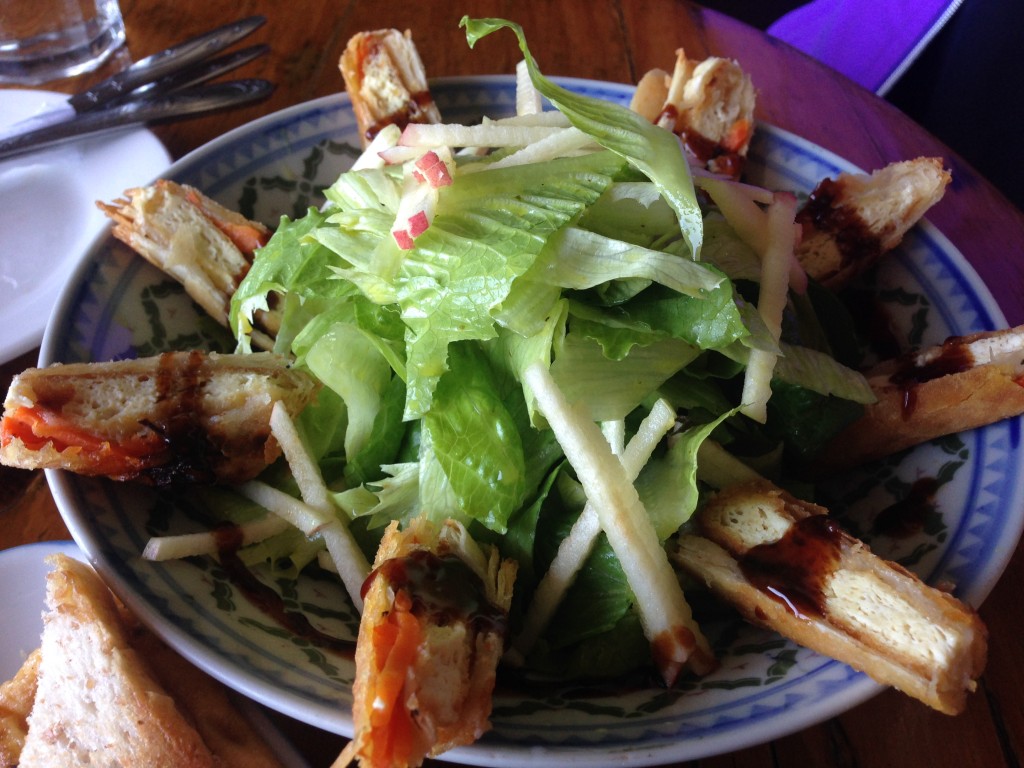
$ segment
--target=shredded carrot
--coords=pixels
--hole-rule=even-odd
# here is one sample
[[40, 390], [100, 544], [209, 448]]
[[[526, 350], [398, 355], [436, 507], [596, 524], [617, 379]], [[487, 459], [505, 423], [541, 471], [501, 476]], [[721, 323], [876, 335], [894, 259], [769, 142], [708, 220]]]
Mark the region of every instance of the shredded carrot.
[[246, 255], [251, 255], [259, 248], [266, 244], [267, 238], [264, 233], [254, 227], [247, 225], [235, 224], [211, 218], [214, 224]]
[[92, 456], [96, 471], [102, 474], [114, 474], [142, 467], [144, 459], [161, 451], [164, 446], [158, 435], [151, 434], [147, 437], [131, 439], [115, 444], [90, 432], [52, 412], [43, 412], [36, 408], [20, 407], [13, 412], [5, 416], [0, 424], [0, 443], [7, 445], [14, 439], [20, 439], [30, 450], [38, 450], [49, 443], [59, 452], [77, 450]]
[[405, 703], [403, 692], [421, 640], [419, 620], [411, 612], [411, 600], [406, 592], [399, 590], [396, 594], [392, 609], [387, 616], [373, 631], [376, 673], [373, 679], [374, 692], [370, 726], [369, 742], [366, 757], [371, 765], [378, 766], [419, 765], [423, 755], [415, 753], [419, 742], [416, 723]]
[[259, 228], [247, 223], [238, 223], [226, 221], [211, 214], [204, 205], [201, 197], [193, 190], [189, 189], [186, 193], [186, 199], [198, 208], [203, 215], [238, 247], [242, 253], [250, 256], [259, 248], [265, 245], [268, 239], [267, 233]]
[[732, 124], [728, 132], [723, 138], [721, 142], [723, 147], [730, 151], [734, 152], [739, 151], [740, 148], [749, 141], [753, 133], [753, 125], [751, 121], [746, 119], [739, 119]]

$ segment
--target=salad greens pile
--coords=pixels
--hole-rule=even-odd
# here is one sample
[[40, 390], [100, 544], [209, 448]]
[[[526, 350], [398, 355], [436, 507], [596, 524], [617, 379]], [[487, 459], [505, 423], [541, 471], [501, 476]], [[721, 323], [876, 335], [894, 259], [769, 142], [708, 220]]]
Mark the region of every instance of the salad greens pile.
[[[697, 448], [709, 436], [735, 455], [758, 459], [761, 470], [784, 484], [789, 469], [810, 457], [872, 397], [861, 377], [835, 358], [835, 325], [818, 319], [839, 306], [824, 290], [788, 291], [777, 339], [758, 313], [761, 257], [717, 203], [745, 186], [714, 179], [697, 184], [676, 136], [623, 107], [570, 92], [542, 76], [517, 25], [500, 20], [463, 20], [470, 44], [500, 28], [511, 28], [518, 36], [532, 88], [561, 116], [558, 131], [583, 132], [584, 146], [540, 162], [506, 162], [520, 147], [414, 146], [415, 131], [389, 133], [390, 146], [376, 146], [325, 192], [328, 202], [297, 220], [283, 219], [231, 302], [231, 320], [241, 348], [247, 349], [254, 316], [272, 305], [281, 313], [277, 348], [325, 384], [319, 399], [301, 415], [297, 426], [369, 559], [385, 523], [419, 516], [462, 521], [478, 541], [493, 543], [519, 562], [514, 624], [587, 500], [522, 375], [530, 365], [542, 364], [567, 399], [597, 422], [618, 425], [628, 437], [657, 401], [667, 401], [676, 414], [676, 426], [642, 469], [635, 485], [662, 543], [684, 526], [699, 503]], [[650, 661], [631, 591], [611, 545], [602, 534], [528, 660], [535, 668], [611, 675]], [[771, 355], [771, 396], [763, 423], [739, 413], [747, 361], [755, 350]], [[432, 152], [441, 176], [425, 190], [415, 161]], [[414, 205], [415, 239], [398, 239], [395, 224]], [[410, 159], [379, 163], [372, 154]]]

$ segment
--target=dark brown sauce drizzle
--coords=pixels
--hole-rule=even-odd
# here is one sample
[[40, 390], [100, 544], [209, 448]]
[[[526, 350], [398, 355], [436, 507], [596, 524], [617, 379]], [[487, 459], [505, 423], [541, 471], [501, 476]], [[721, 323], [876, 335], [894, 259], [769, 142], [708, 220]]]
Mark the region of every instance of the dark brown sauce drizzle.
[[716, 173], [723, 174], [733, 177], [738, 177], [742, 169], [742, 159], [737, 153], [729, 151], [719, 143], [693, 131], [684, 131], [679, 134], [686, 147], [697, 159]]
[[709, 167], [714, 164], [714, 172], [737, 178], [742, 170], [743, 158], [736, 153], [726, 149], [721, 143], [710, 139], [695, 131], [679, 130], [678, 126], [679, 110], [672, 104], [666, 104], [656, 119], [655, 124], [669, 122], [673, 131], [681, 140], [689, 152], [702, 164]]
[[464, 622], [478, 632], [494, 632], [504, 637], [507, 627], [506, 613], [487, 600], [482, 580], [457, 556], [440, 557], [426, 550], [416, 550], [405, 556], [389, 559], [372, 571], [361, 588], [364, 597], [375, 579], [382, 576], [394, 591], [403, 590], [411, 597], [413, 614], [438, 626], [447, 626], [457, 622]]
[[313, 645], [350, 659], [354, 658], [355, 643], [331, 636], [317, 629], [304, 614], [287, 608], [281, 596], [273, 589], [260, 581], [242, 562], [236, 553], [242, 544], [242, 533], [238, 526], [227, 524], [218, 527], [214, 530], [220, 562], [235, 587], [242, 591], [250, 602], [283, 628]]
[[155, 464], [140, 471], [139, 478], [155, 485], [166, 485], [178, 482], [207, 483], [216, 481], [214, 469], [215, 450], [208, 440], [200, 419], [205, 356], [201, 353], [195, 351], [187, 353], [165, 353], [160, 356], [156, 377], [156, 405], [151, 418], [141, 422], [158, 435], [166, 448]]
[[[200, 407], [205, 376], [203, 352], [170, 352], [161, 354], [154, 374], [156, 402], [150, 414], [139, 423], [157, 437], [162, 446], [149, 449], [136, 457], [137, 465], [118, 476], [123, 480], [136, 480], [158, 486], [168, 485], [180, 481], [192, 483], [207, 483], [215, 481], [214, 463], [221, 457], [220, 451], [208, 439], [202, 424]], [[76, 395], [76, 385], [72, 382], [62, 383], [59, 379], [38, 396], [37, 406], [42, 410], [59, 413]], [[139, 380], [147, 380], [150, 374], [139, 374]]]
[[910, 418], [916, 409], [917, 401], [917, 385], [945, 376], [963, 372], [972, 368], [976, 363], [968, 345], [962, 337], [951, 337], [944, 342], [937, 355], [922, 365], [915, 364], [916, 352], [908, 353], [901, 358], [898, 369], [890, 375], [890, 381], [902, 389], [902, 414], [904, 419]]
[[914, 384], [926, 382], [943, 376], [963, 372], [975, 366], [975, 359], [964, 337], [951, 337], [943, 343], [938, 353], [932, 359], [921, 365], [914, 364], [915, 354], [906, 355], [901, 362], [900, 368], [890, 377], [893, 382], [903, 384], [910, 383]]
[[[429, 122], [428, 111], [432, 106], [434, 102], [428, 89], [410, 94], [410, 98], [401, 110], [391, 115], [386, 119], [379, 121], [366, 129], [365, 136], [367, 141], [372, 140], [382, 129], [391, 124], [396, 124], [402, 127], [409, 123], [416, 123]], [[369, 39], [364, 41], [359, 53], [360, 68], [366, 60], [379, 54], [380, 46], [378, 42]]]
[[368, 141], [373, 139], [382, 129], [391, 124], [396, 124], [402, 127], [410, 123], [420, 123], [429, 122], [427, 111], [434, 103], [431, 94], [427, 91], [410, 94], [410, 98], [404, 107], [398, 112], [394, 113], [387, 118], [376, 122], [365, 131], [365, 137]]
[[61, 412], [65, 405], [73, 400], [76, 394], [76, 388], [73, 382], [54, 379], [54, 383], [44, 389], [40, 387], [36, 392], [36, 406], [44, 411]]
[[874, 533], [892, 538], [908, 538], [922, 531], [928, 515], [934, 508], [935, 495], [939, 485], [937, 478], [923, 477], [914, 482], [907, 497], [898, 501], [882, 510], [875, 518], [872, 527]]
[[853, 261], [867, 262], [881, 254], [881, 241], [876, 235], [872, 234], [861, 217], [855, 211], [835, 203], [842, 193], [841, 185], [832, 179], [824, 179], [819, 183], [797, 215], [797, 223], [810, 224], [816, 229], [831, 235], [839, 248], [844, 264]]
[[795, 522], [781, 539], [772, 543], [755, 546], [738, 559], [739, 566], [749, 582], [785, 605], [796, 617], [821, 616], [824, 612], [824, 586], [839, 562], [844, 534], [839, 526], [828, 515], [811, 515]]
[[661, 112], [655, 120], [655, 123], [659, 125], [667, 121], [670, 121], [673, 132], [675, 132], [679, 114], [678, 110], [673, 104], [667, 103], [663, 108]]

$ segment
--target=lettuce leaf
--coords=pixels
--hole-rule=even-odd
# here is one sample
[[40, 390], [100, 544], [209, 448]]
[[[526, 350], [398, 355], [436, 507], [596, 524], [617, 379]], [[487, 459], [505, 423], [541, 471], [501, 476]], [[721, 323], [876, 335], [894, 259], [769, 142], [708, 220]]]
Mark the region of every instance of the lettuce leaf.
[[550, 368], [551, 374], [561, 391], [570, 402], [586, 403], [589, 414], [595, 421], [612, 421], [624, 418], [664, 382], [698, 355], [700, 351], [685, 342], [670, 337], [642, 346], [636, 346], [620, 359], [612, 359], [606, 356], [597, 342], [578, 333], [569, 333], [557, 348], [555, 359]]
[[456, 344], [450, 350], [451, 375], [442, 379], [435, 396], [436, 406], [423, 417], [423, 445], [428, 444], [451, 489], [461, 514], [482, 523], [489, 529], [503, 532], [511, 515], [524, 503], [526, 490], [526, 461], [517, 424], [500, 395], [486, 358], [473, 352], [464, 345]]
[[669, 448], [663, 456], [648, 463], [636, 482], [637, 488], [661, 540], [665, 540], [687, 522], [697, 508], [699, 493], [697, 481], [697, 453], [701, 445], [721, 423], [735, 414], [738, 409], [731, 409], [708, 423], [688, 428], [672, 438]]
[[[270, 294], [276, 293], [282, 296], [291, 295], [299, 300], [285, 303], [287, 312], [301, 312], [310, 318], [330, 300], [355, 294], [358, 290], [354, 285], [334, 279], [338, 256], [307, 236], [322, 225], [325, 215], [312, 207], [303, 218], [293, 221], [283, 216], [278, 227], [267, 244], [257, 251], [254, 263], [232, 297], [230, 307], [230, 323], [241, 351], [251, 351], [250, 336], [254, 316], [257, 311], [270, 309]], [[306, 306], [306, 300], [312, 301], [312, 305]]]
[[459, 24], [466, 29], [467, 39], [472, 48], [478, 40], [502, 28], [511, 29], [516, 36], [532, 81], [538, 92], [565, 114], [574, 126], [588, 134], [604, 147], [622, 156], [654, 183], [676, 213], [681, 231], [688, 244], [691, 256], [695, 261], [699, 258], [703, 234], [702, 214], [697, 199], [688, 165], [678, 139], [674, 134], [654, 125], [638, 114], [622, 106], [582, 96], [557, 85], [543, 76], [529, 50], [521, 26], [507, 20], [491, 18], [477, 19], [464, 16]]
[[561, 287], [578, 290], [591, 288], [614, 279], [635, 278], [658, 283], [690, 297], [699, 298], [728, 282], [723, 274], [700, 263], [688, 260], [664, 251], [650, 249], [575, 227], [567, 227], [553, 236], [543, 254], [538, 277]]
[[576, 158], [565, 158], [541, 164], [491, 170], [460, 177], [458, 182], [441, 190], [436, 215], [430, 227], [418, 237], [412, 250], [406, 253], [393, 285], [407, 330], [408, 392], [406, 418], [420, 417], [429, 411], [434, 389], [446, 369], [447, 346], [456, 341], [491, 339], [498, 333], [493, 313], [508, 298], [514, 279], [526, 273], [551, 236], [582, 213], [611, 183], [623, 162], [612, 153], [600, 152]]

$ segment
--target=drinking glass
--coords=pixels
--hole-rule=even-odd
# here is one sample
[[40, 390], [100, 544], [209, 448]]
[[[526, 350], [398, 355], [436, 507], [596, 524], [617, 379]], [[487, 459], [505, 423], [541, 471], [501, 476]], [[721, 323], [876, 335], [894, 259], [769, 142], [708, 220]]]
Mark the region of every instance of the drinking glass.
[[124, 43], [125, 31], [118, 0], [0, 0], [0, 83], [36, 85], [90, 71], [96, 68]]

